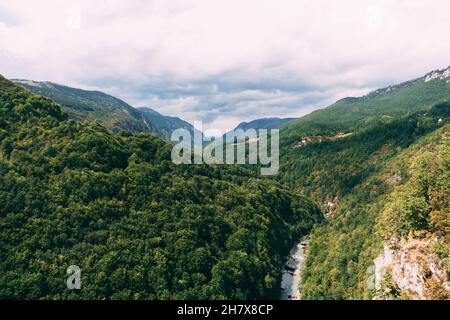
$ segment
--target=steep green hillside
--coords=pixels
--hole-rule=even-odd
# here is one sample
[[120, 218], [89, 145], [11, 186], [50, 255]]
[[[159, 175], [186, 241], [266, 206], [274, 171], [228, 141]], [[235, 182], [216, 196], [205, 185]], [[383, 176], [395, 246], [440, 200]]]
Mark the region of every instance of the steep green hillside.
[[[370, 298], [373, 293], [368, 291], [366, 285], [368, 268], [379, 254], [382, 247], [381, 239], [375, 232], [375, 225], [395, 184], [406, 179], [408, 175], [402, 169], [389, 171], [391, 164], [408, 158], [404, 153], [418, 148], [416, 143], [426, 136], [432, 142], [436, 129], [440, 138], [447, 132], [450, 115], [450, 103], [442, 103], [433, 107], [427, 112], [420, 112], [404, 117], [371, 121], [366, 128], [355, 132], [351, 135], [317, 136], [313, 138], [305, 138], [282, 155], [280, 179], [287, 186], [316, 200], [327, 213], [329, 220], [314, 230], [303, 275], [302, 296], [307, 299], [339, 299]], [[449, 148], [448, 143], [442, 148]]]
[[61, 105], [64, 111], [68, 114], [70, 119], [79, 120], [96, 121], [104, 126], [112, 132], [117, 132], [122, 129], [134, 132], [152, 133], [158, 136], [162, 134], [161, 129], [155, 124], [146, 120], [146, 118], [137, 110], [121, 100], [101, 92], [95, 91], [88, 91], [64, 86], [49, 82], [41, 82], [26, 80], [12, 80], [16, 83], [26, 88], [34, 93], [40, 94], [55, 101]]
[[[390, 165], [400, 159], [408, 159], [403, 154], [424, 137], [432, 137], [434, 131], [447, 125], [450, 111], [450, 68], [430, 73], [422, 78], [373, 92], [365, 97], [344, 99], [325, 109], [317, 111], [282, 128], [281, 137], [281, 167], [279, 180], [288, 187], [315, 200], [327, 214], [329, 220], [324, 224], [315, 228], [303, 277], [303, 297], [309, 299], [336, 299], [369, 298], [375, 293], [368, 291], [366, 285], [367, 276], [366, 272], [382, 249], [382, 238], [376, 235], [375, 226], [395, 183], [413, 174], [412, 168], [408, 174], [391, 174], [390, 178], [383, 176]], [[447, 143], [443, 148], [449, 148]]]
[[[367, 287], [368, 279], [371, 275], [369, 267], [373, 266], [374, 260], [382, 251], [383, 239], [411, 236], [420, 231], [420, 237], [438, 237], [442, 247], [425, 252], [426, 255], [434, 254], [434, 250], [439, 250], [440, 258], [446, 264], [448, 273], [449, 239], [448, 240], [450, 217], [449, 205], [448, 154], [450, 149], [449, 138], [450, 128], [448, 124], [422, 138], [415, 143], [399, 152], [388, 161], [383, 161], [379, 171], [371, 175], [354, 188], [352, 192], [341, 199], [331, 218], [324, 224], [314, 229], [308, 256], [303, 274], [303, 297], [307, 299], [353, 299], [370, 298], [380, 293]], [[445, 298], [447, 294], [442, 292], [442, 283], [432, 283], [425, 296], [429, 298]], [[389, 298], [403, 298], [409, 296], [392, 286]], [[450, 106], [447, 105], [446, 115], [449, 116]], [[432, 274], [424, 273], [431, 279]]]
[[[387, 265], [384, 276], [384, 285], [375, 293], [385, 298], [400, 298], [405, 297], [417, 299], [439, 299], [446, 300], [450, 299], [450, 125], [448, 125], [434, 133], [429, 135], [404, 153], [389, 166], [386, 172], [391, 174], [400, 173], [404, 177], [401, 182], [396, 184], [393, 191], [386, 200], [383, 209], [377, 219], [376, 231], [385, 244], [383, 255], [379, 259], [385, 263], [377, 263], [378, 268], [382, 274], [382, 265]], [[411, 273], [417, 264], [420, 270]], [[422, 279], [419, 283], [415, 284], [415, 278]]]
[[[267, 298], [277, 296], [283, 258], [295, 240], [310, 230], [311, 226], [321, 220], [321, 211], [308, 200], [284, 189], [274, 182], [256, 179], [252, 172], [238, 166], [175, 166], [170, 162], [170, 147], [158, 138], [146, 134], [133, 135], [127, 132], [112, 134], [99, 124], [68, 120], [57, 103], [25, 90], [0, 76], [0, 299], [170, 299]], [[81, 268], [82, 289], [78, 291], [66, 290], [66, 268], [76, 264]]]
[[319, 202], [332, 201], [353, 192], [353, 188], [362, 182], [373, 173], [378, 171], [383, 166], [387, 159], [391, 158], [422, 136], [440, 127], [443, 123], [438, 123], [439, 117], [446, 117], [449, 104], [445, 103], [437, 106], [426, 114], [420, 113], [402, 118], [392, 120], [376, 121], [368, 124], [367, 128], [351, 135], [323, 136], [309, 140], [304, 140], [293, 146], [286, 147], [282, 144], [280, 179], [291, 188], [298, 188], [299, 192], [303, 193]]
[[427, 110], [436, 104], [450, 100], [450, 67], [444, 70], [435, 71], [428, 74], [421, 78], [375, 91], [365, 96], [356, 98], [352, 97], [343, 99], [325, 109], [315, 111], [308, 115], [300, 119], [285, 126], [283, 133], [285, 143], [290, 145], [299, 141], [302, 135], [321, 135], [325, 134], [329, 135], [341, 132], [352, 132], [356, 130], [364, 129], [373, 120], [382, 119], [396, 118], [422, 110]]

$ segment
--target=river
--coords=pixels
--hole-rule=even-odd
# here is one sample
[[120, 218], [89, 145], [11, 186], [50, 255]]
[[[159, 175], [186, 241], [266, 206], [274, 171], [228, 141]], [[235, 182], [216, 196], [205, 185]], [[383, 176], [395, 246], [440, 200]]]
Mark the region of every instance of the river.
[[307, 237], [305, 237], [291, 249], [289, 256], [287, 257], [287, 261], [282, 271], [281, 293], [280, 298], [282, 300], [301, 300], [301, 292], [300, 288], [301, 278], [301, 272], [304, 262], [306, 258], [306, 251], [309, 240]]

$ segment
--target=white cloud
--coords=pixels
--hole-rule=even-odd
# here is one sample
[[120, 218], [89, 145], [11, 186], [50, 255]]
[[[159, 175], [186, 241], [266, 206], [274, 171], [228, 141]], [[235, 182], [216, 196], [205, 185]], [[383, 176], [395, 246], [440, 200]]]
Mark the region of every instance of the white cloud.
[[[277, 116], [296, 116], [311, 108], [341, 97], [350, 92], [364, 92], [370, 88], [419, 76], [435, 68], [447, 66], [450, 47], [448, 39], [450, 3], [446, 0], [427, 1], [423, 0], [396, 1], [380, 0], [363, 1], [355, 0], [334, 1], [280, 0], [180, 0], [130, 1], [46, 0], [36, 1], [14, 0], [0, 0], [0, 73], [13, 77], [47, 80], [85, 87], [97, 86], [139, 105], [149, 102], [159, 110], [186, 117], [190, 120], [202, 118], [209, 119], [210, 124], [221, 128], [252, 117]], [[169, 97], [163, 94], [163, 88], [154, 89], [155, 83], [172, 87], [173, 95]], [[209, 102], [211, 110], [209, 115], [203, 111]]]

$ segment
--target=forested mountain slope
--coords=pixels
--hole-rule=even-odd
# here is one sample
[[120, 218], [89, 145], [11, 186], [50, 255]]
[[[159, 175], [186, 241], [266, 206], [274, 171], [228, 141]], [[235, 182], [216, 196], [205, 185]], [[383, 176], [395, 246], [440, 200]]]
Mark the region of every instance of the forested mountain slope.
[[[165, 298], [256, 298], [276, 297], [278, 291], [282, 258], [299, 236], [306, 233], [315, 225], [303, 275], [302, 297], [308, 299], [399, 298], [448, 298], [449, 252], [448, 168], [450, 100], [450, 69], [430, 73], [424, 77], [374, 92], [362, 98], [349, 98], [284, 126], [281, 131], [280, 172], [275, 182], [257, 179], [254, 170], [239, 166], [175, 166], [171, 163], [169, 146], [159, 139], [145, 134], [135, 135], [125, 132], [112, 134], [99, 124], [74, 122], [52, 101], [30, 93], [0, 78], [0, 147], [0, 202], [7, 204], [0, 208], [1, 253], [0, 297], [56, 298], [81, 297], [63, 290], [65, 267], [76, 263], [87, 273], [82, 298], [160, 299]], [[375, 270], [378, 278], [383, 277], [383, 287], [372, 289], [367, 286], [368, 270]], [[420, 268], [399, 262], [398, 256], [412, 256], [411, 261], [421, 260]], [[300, 195], [313, 199], [329, 219], [322, 223], [320, 209]], [[413, 286], [409, 286], [411, 275], [397, 270], [417, 270]]]
[[[303, 275], [303, 296], [307, 299], [356, 299], [377, 297], [387, 299], [395, 298], [448, 299], [450, 265], [448, 260], [450, 247], [449, 236], [450, 217], [449, 202], [449, 172], [450, 128], [448, 122], [436, 131], [426, 135], [415, 143], [401, 150], [393, 157], [381, 165], [379, 170], [366, 178], [353, 189], [352, 193], [341, 198], [332, 217], [324, 224], [315, 229]], [[368, 282], [376, 272], [379, 278], [382, 267], [387, 269], [380, 282], [380, 287], [369, 287]], [[402, 263], [398, 262], [395, 257], [403, 253]], [[416, 274], [404, 271], [409, 270], [417, 270]], [[445, 113], [449, 116], [449, 108]], [[418, 244], [421, 249], [416, 250]]]
[[[374, 92], [364, 97], [344, 99], [329, 107], [312, 113], [283, 127], [281, 133], [281, 164], [279, 180], [288, 187], [315, 200], [322, 208], [328, 217], [328, 221], [314, 230], [307, 260], [303, 272], [302, 296], [307, 299], [344, 299], [382, 297], [387, 298], [445, 296], [447, 292], [441, 290], [446, 280], [440, 277], [438, 282], [434, 277], [434, 287], [426, 296], [422, 289], [390, 288], [388, 295], [367, 288], [368, 268], [374, 265], [374, 259], [378, 257], [380, 261], [385, 261], [381, 255], [383, 247], [392, 241], [384, 241], [375, 225], [385, 211], [386, 202], [395, 184], [414, 174], [414, 166], [407, 173], [387, 175], [386, 171], [391, 165], [407, 159], [406, 153], [410, 148], [414, 149], [417, 142], [433, 136], [435, 129], [443, 136], [450, 114], [450, 69], [444, 70], [432, 72], [421, 78]], [[429, 241], [422, 245], [429, 256], [433, 255], [430, 243], [437, 240], [432, 231], [426, 230]], [[450, 219], [448, 209], [439, 220], [442, 225]], [[402, 286], [404, 280], [398, 275], [390, 282]], [[406, 235], [403, 240], [397, 239], [406, 249], [409, 243]], [[448, 139], [442, 148], [448, 150]], [[395, 211], [391, 215], [391, 220], [399, 213]], [[426, 210], [420, 213], [426, 216], [430, 212]], [[422, 282], [418, 288], [423, 288], [427, 285]], [[448, 230], [440, 232], [448, 235]], [[449, 248], [447, 241], [444, 247]]]
[[441, 102], [450, 101], [450, 68], [431, 72], [420, 78], [374, 91], [363, 97], [350, 97], [343, 99], [324, 109], [315, 111], [308, 115], [286, 125], [283, 130], [284, 144], [289, 145], [295, 144], [305, 135], [333, 135], [341, 132], [347, 133], [363, 129], [372, 122], [379, 119], [383, 120], [397, 118], [419, 111], [428, 109]]
[[322, 135], [309, 138], [305, 138], [294, 145], [281, 145], [281, 161], [280, 180], [291, 188], [298, 188], [299, 192], [303, 193], [319, 202], [331, 201], [335, 198], [339, 198], [352, 192], [353, 188], [362, 182], [373, 173], [383, 167], [386, 160], [391, 158], [422, 136], [440, 127], [448, 115], [449, 103], [443, 103], [434, 107], [429, 112], [419, 112], [409, 116], [391, 119], [378, 119], [371, 122], [363, 129], [347, 135]]
[[[238, 166], [174, 166], [170, 160], [170, 147], [162, 140], [146, 134], [133, 135], [127, 132], [112, 134], [99, 124], [69, 120], [58, 104], [39, 95], [32, 94], [0, 76], [0, 299], [7, 299], [169, 299], [268, 298], [277, 296], [284, 255], [288, 253], [292, 243], [322, 219], [322, 213], [313, 203], [298, 195], [281, 188], [276, 182], [257, 180], [252, 172]], [[71, 265], [79, 265], [82, 273], [82, 290], [72, 291], [66, 289], [66, 268]]]
[[380, 214], [377, 219], [376, 231], [383, 240], [384, 244], [384, 251], [375, 261], [377, 275], [382, 281], [376, 293], [381, 298], [445, 299], [450, 299], [450, 124], [429, 135], [401, 154], [385, 171], [389, 175], [396, 174], [400, 177], [402, 184], [398, 178], [393, 192], [388, 197]]
[[[315, 200], [327, 214], [328, 221], [314, 230], [308, 256], [302, 278], [303, 283], [302, 292], [304, 299], [398, 298], [407, 297], [413, 298], [446, 297], [445, 284], [448, 278], [431, 276], [432, 284], [421, 282], [413, 288], [403, 285], [411, 281], [398, 274], [385, 281], [391, 283], [386, 293], [367, 289], [368, 269], [374, 265], [374, 259], [378, 257], [377, 278], [383, 261], [390, 269], [397, 270], [394, 262], [386, 262], [391, 242], [380, 235], [388, 226], [403, 229], [403, 235], [394, 241], [404, 249], [391, 252], [394, 257], [397, 252], [418, 256], [409, 249], [413, 240], [408, 238], [414, 215], [422, 216], [422, 224], [416, 227], [426, 234], [427, 241], [420, 244], [428, 258], [427, 266], [443, 265], [450, 248], [448, 241], [444, 243], [439, 263], [434, 253], [431, 244], [448, 235], [449, 211], [444, 199], [448, 199], [448, 188], [440, 191], [445, 197], [435, 201], [426, 196], [419, 199], [417, 208], [407, 201], [401, 205], [389, 200], [395, 184], [400, 183], [417, 174], [415, 165], [408, 168], [408, 157], [413, 155], [432, 154], [433, 146], [423, 149], [417, 144], [424, 139], [443, 141], [441, 148], [447, 153], [449, 149], [448, 140], [443, 138], [447, 134], [450, 111], [450, 69], [432, 72], [421, 78], [374, 92], [361, 98], [346, 98], [325, 109], [317, 111], [282, 128], [281, 135], [281, 166], [279, 180], [288, 187]], [[431, 216], [432, 206], [441, 208], [439, 219], [441, 233], [435, 233]], [[442, 182], [445, 176], [436, 172], [437, 163], [430, 159], [430, 171], [437, 173], [431, 178]], [[394, 162], [405, 170], [388, 174]], [[444, 169], [448, 176], [448, 165], [441, 164]], [[404, 198], [411, 199], [409, 193]], [[390, 222], [381, 223], [380, 219]]]
[[161, 137], [163, 133], [159, 126], [147, 120], [143, 114], [123, 101], [114, 97], [98, 91], [89, 91], [65, 86], [50, 82], [42, 82], [27, 80], [12, 80], [16, 83], [26, 88], [34, 93], [40, 94], [59, 103], [62, 107], [63, 111], [67, 113], [71, 119], [78, 120], [95, 121], [101, 124], [112, 132], [117, 132], [121, 130], [126, 130], [137, 133], [151, 133]]
[[164, 139], [169, 141], [171, 137], [173, 131], [180, 129], [185, 129], [189, 131], [192, 138], [195, 132], [201, 136], [202, 136], [202, 133], [194, 128], [194, 126], [187, 122], [177, 117], [165, 116], [150, 108], [143, 107], [136, 109], [141, 112], [144, 116], [147, 121], [156, 125], [160, 130]]

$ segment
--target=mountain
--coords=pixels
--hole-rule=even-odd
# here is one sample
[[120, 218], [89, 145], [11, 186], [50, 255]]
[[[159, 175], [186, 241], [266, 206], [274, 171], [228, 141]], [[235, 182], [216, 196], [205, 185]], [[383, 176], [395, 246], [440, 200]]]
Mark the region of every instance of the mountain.
[[71, 119], [83, 121], [97, 121], [109, 130], [113, 132], [117, 132], [121, 130], [127, 130], [133, 132], [141, 132], [152, 133], [158, 136], [162, 135], [161, 129], [155, 124], [146, 119], [143, 114], [123, 101], [107, 94], [97, 91], [89, 91], [61, 85], [50, 82], [42, 82], [27, 80], [11, 80], [34, 93], [40, 94], [55, 101], [61, 105], [64, 111], [68, 114]]
[[[70, 121], [58, 104], [37, 94], [33, 94], [0, 77], [0, 204], [0, 250], [6, 259], [0, 259], [0, 298], [133, 299], [256, 299], [277, 297], [284, 257], [294, 242], [307, 233], [311, 236], [301, 277], [302, 299], [450, 299], [450, 198], [449, 180], [450, 120], [450, 68], [431, 72], [423, 77], [375, 91], [363, 97], [350, 97], [280, 127], [280, 175], [263, 180], [248, 166], [173, 165], [170, 159], [170, 145], [153, 135], [124, 132], [113, 135], [98, 123]], [[64, 289], [65, 267], [78, 263], [83, 271], [86, 287], [77, 294]], [[171, 125], [150, 109], [140, 112], [146, 121], [167, 132]]]
[[430, 109], [432, 106], [441, 102], [450, 101], [450, 67], [448, 68], [431, 72], [422, 77], [396, 85], [374, 91], [365, 96], [359, 97], [350, 97], [342, 99], [327, 108], [315, 111], [310, 114], [290, 123], [284, 127], [284, 135], [289, 143], [293, 143], [292, 139], [296, 139], [299, 135], [330, 134], [335, 134], [341, 132], [349, 132], [363, 128], [371, 121], [375, 119], [394, 117], [398, 117], [419, 111]]
[[41, 82], [26, 80], [11, 80], [14, 82], [26, 88], [32, 92], [40, 94], [53, 100], [61, 104], [64, 111], [68, 113], [69, 117], [72, 119], [84, 121], [97, 121], [108, 129], [113, 132], [117, 132], [121, 130], [125, 130], [137, 133], [151, 133], [169, 142], [172, 131], [181, 128], [188, 129], [192, 136], [195, 130], [193, 126], [187, 122], [179, 118], [175, 117], [165, 116], [150, 108], [134, 108], [123, 101], [107, 94], [97, 91], [88, 91], [80, 89], [68, 87], [50, 82]]
[[[450, 300], [450, 180], [450, 126], [446, 125], [417, 142], [388, 165], [388, 170], [383, 171], [385, 180], [393, 186], [392, 191], [385, 200], [383, 207], [376, 221], [375, 229], [383, 243], [383, 249], [374, 261], [375, 268], [374, 272], [379, 281], [376, 295], [376, 299], [397, 299], [408, 298], [413, 299]], [[447, 110], [450, 116], [450, 103]], [[394, 180], [392, 173], [397, 173]]]
[[[432, 155], [433, 144], [438, 141], [442, 141], [442, 150], [450, 150], [449, 140], [445, 138], [449, 129], [450, 104], [439, 105], [428, 113], [416, 114], [385, 123], [378, 123], [363, 131], [343, 139], [312, 142], [298, 147], [295, 152], [290, 154], [291, 161], [284, 160], [280, 180], [289, 187], [315, 199], [320, 205], [328, 218], [327, 222], [314, 230], [306, 264], [302, 276], [302, 294], [307, 299], [363, 299], [372, 298], [378, 292], [371, 292], [367, 286], [367, 271], [374, 267], [374, 261], [383, 251], [383, 240], [376, 225], [396, 186], [400, 188], [411, 179], [415, 170], [413, 166], [408, 169], [408, 161], [412, 159], [411, 154], [416, 154], [414, 150], [419, 150], [420, 141], [426, 141], [427, 148], [416, 152], [419, 156]], [[407, 211], [399, 209], [391, 213], [389, 222], [391, 225], [404, 223], [409, 226], [419, 211]], [[422, 235], [433, 238], [433, 226], [427, 223], [418, 227], [417, 232], [422, 230]], [[444, 209], [445, 198], [441, 197], [436, 199], [435, 205]], [[424, 165], [430, 164], [428, 169], [431, 173], [435, 169], [433, 163], [428, 161]], [[409, 198], [410, 209], [415, 210], [414, 198]], [[402, 218], [402, 211], [410, 219]], [[426, 210], [419, 214], [429, 215]], [[441, 223], [447, 218], [441, 218]], [[441, 235], [437, 239], [443, 240]], [[432, 254], [430, 250], [425, 254]], [[421, 206], [422, 200], [418, 200]]]
[[[373, 92], [364, 97], [343, 99], [329, 107], [312, 113], [281, 128], [280, 145], [280, 173], [277, 180], [287, 188], [315, 200], [326, 214], [327, 221], [314, 229], [308, 251], [308, 256], [302, 272], [302, 296], [307, 299], [356, 299], [449, 298], [450, 288], [446, 275], [450, 274], [449, 252], [450, 242], [448, 238], [450, 212], [448, 206], [448, 164], [450, 109], [450, 70], [446, 69], [432, 72], [420, 78]], [[414, 265], [399, 258], [403, 256], [421, 260], [422, 269], [416, 272]], [[371, 275], [381, 281], [381, 287], [371, 288], [366, 284]]]
[[[292, 185], [301, 187], [304, 192], [314, 198], [321, 201], [332, 198], [346, 190], [350, 190], [369, 174], [369, 164], [362, 162], [362, 158], [370, 156], [374, 152], [381, 152], [380, 148], [385, 148], [389, 145], [397, 144], [401, 141], [401, 137], [396, 137], [389, 132], [382, 132], [387, 125], [396, 125], [396, 121], [401, 121], [411, 115], [418, 115], [436, 110], [436, 105], [445, 105], [450, 99], [450, 68], [431, 72], [420, 78], [397, 85], [375, 91], [365, 96], [357, 98], [345, 98], [324, 109], [318, 110], [310, 114], [281, 127], [280, 138], [280, 155], [283, 180], [289, 181]], [[339, 153], [348, 153], [347, 165], [354, 169], [360, 168], [353, 173], [349, 172], [347, 167], [333, 168], [337, 163]], [[380, 131], [376, 139], [357, 141], [366, 133]], [[322, 157], [313, 164], [307, 158], [309, 149], [313, 150], [314, 157]], [[326, 174], [318, 175], [318, 168], [329, 166]], [[335, 189], [336, 183], [347, 182], [349, 187], [340, 186]], [[306, 176], [310, 171], [311, 177]], [[364, 174], [360, 170], [367, 170]], [[299, 172], [301, 177], [296, 178]], [[406, 121], [401, 123], [406, 126]], [[316, 149], [321, 149], [318, 154]]]
[[155, 124], [159, 128], [163, 135], [166, 140], [169, 140], [173, 131], [177, 129], [185, 129], [189, 131], [192, 138], [195, 132], [201, 135], [203, 134], [194, 128], [191, 124], [177, 117], [165, 116], [150, 108], [144, 107], [136, 109], [141, 112], [144, 116], [147, 122]]
[[[56, 102], [18, 86], [0, 76], [0, 299], [121, 299], [264, 299], [277, 297], [286, 255], [295, 241], [310, 231], [323, 217], [318, 207], [309, 200], [282, 187], [274, 181], [259, 179], [251, 170], [238, 166], [176, 165], [171, 162], [171, 145], [150, 134], [134, 134], [122, 131], [114, 135], [97, 122], [72, 121]], [[73, 265], [81, 269], [81, 290], [67, 290], [67, 268]]]
[[253, 129], [257, 130], [262, 129], [277, 129], [284, 125], [296, 120], [295, 118], [264, 118], [262, 119], [258, 119], [248, 122], [242, 122], [235, 128], [233, 129], [236, 130], [241, 129], [245, 131], [249, 129]]

